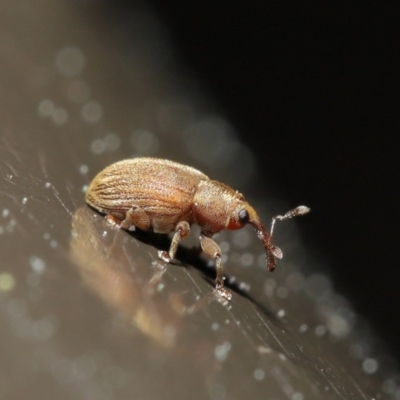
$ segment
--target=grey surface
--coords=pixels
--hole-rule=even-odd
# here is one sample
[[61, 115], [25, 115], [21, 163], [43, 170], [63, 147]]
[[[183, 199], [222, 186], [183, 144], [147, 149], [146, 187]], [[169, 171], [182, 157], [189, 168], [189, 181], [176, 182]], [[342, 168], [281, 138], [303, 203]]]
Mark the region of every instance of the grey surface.
[[[0, 314], [0, 399], [208, 399], [373, 399], [400, 398], [395, 367], [373, 339], [369, 325], [353, 312], [349, 303], [333, 289], [333, 285], [312, 258], [312, 244], [301, 244], [298, 231], [301, 221], [283, 223], [277, 227], [277, 243], [286, 254], [274, 274], [267, 273], [262, 247], [251, 228], [233, 233], [222, 233], [217, 239], [225, 253], [224, 264], [234, 297], [229, 304], [221, 304], [212, 295], [213, 264], [189, 251], [196, 242], [196, 235], [182, 244], [180, 262], [163, 268], [157, 261], [157, 248], [166, 244], [114, 230], [84, 204], [83, 193], [91, 178], [103, 167], [126, 156], [153, 155], [188, 163], [244, 192], [257, 182], [252, 154], [240, 144], [231, 125], [217, 114], [196, 83], [184, 72], [176, 69], [163, 31], [146, 8], [138, 7], [128, 31], [111, 29], [99, 4], [83, 7], [74, 2], [5, 0], [0, 7]], [[271, 204], [286, 212], [286, 206], [261, 192], [253, 201], [265, 221], [272, 216], [267, 212]]]

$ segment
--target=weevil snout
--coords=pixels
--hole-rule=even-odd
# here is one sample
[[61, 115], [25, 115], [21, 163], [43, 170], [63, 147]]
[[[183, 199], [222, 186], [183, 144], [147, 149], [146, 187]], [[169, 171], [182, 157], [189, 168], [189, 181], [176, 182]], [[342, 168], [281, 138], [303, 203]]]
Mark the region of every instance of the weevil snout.
[[271, 243], [271, 234], [267, 232], [264, 226], [261, 222], [255, 210], [246, 202], [240, 202], [240, 204], [236, 206], [230, 217], [226, 228], [232, 230], [240, 229], [247, 224], [251, 224], [256, 229], [257, 235], [263, 244], [266, 254], [268, 270], [272, 272], [275, 268], [276, 263], [275, 258], [282, 258], [282, 251]]
[[255, 227], [257, 234], [258, 238], [260, 239], [263, 244], [265, 250], [267, 262], [267, 267], [270, 272], [274, 271], [276, 266], [276, 262], [275, 258], [282, 258], [283, 254], [281, 250], [277, 247], [272, 244], [272, 238], [270, 234], [266, 230], [264, 226], [259, 222], [255, 222], [251, 224]]

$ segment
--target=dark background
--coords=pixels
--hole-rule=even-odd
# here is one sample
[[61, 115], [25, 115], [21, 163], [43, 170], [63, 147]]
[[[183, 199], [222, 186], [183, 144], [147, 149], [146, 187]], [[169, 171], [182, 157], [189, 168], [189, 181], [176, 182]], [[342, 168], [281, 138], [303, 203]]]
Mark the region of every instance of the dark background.
[[330, 4], [280, 2], [272, 5], [262, 1], [244, 2], [168, 2], [153, 0], [151, 4], [171, 35], [171, 39], [181, 61], [206, 85], [241, 135], [242, 140], [256, 153], [259, 171], [268, 170], [273, 182], [265, 180], [265, 187], [282, 193], [292, 206], [302, 203], [312, 206], [312, 214], [302, 221], [301, 228], [308, 241], [313, 241], [322, 261], [327, 262], [338, 289], [352, 300], [356, 309], [369, 320], [392, 351], [400, 358], [400, 326], [398, 318], [400, 272], [398, 250], [399, 226], [398, 191], [399, 166], [398, 159], [399, 67], [397, 56], [399, 49], [395, 10], [382, 3], [363, 5], [361, 9], [345, 2]]

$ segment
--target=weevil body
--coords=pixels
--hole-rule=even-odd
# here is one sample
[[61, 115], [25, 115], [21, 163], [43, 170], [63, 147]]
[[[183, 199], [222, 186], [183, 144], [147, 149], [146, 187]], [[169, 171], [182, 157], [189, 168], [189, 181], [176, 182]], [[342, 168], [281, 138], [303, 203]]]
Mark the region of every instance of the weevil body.
[[282, 258], [282, 252], [271, 243], [273, 227], [276, 220], [282, 220], [306, 213], [310, 210], [303, 205], [281, 216], [277, 216], [273, 220], [270, 232], [266, 231], [254, 209], [248, 204], [243, 195], [224, 184], [210, 179], [203, 173], [191, 167], [167, 160], [154, 158], [135, 158], [114, 163], [99, 173], [90, 184], [86, 194], [86, 203], [106, 216], [107, 221], [127, 230], [136, 228], [162, 233], [175, 232], [168, 252], [159, 252], [159, 257], [168, 262], [174, 258], [180, 240], [188, 235], [192, 224], [197, 224], [201, 227], [200, 244], [203, 251], [215, 260], [217, 272], [216, 283], [217, 289], [223, 289], [223, 271], [220, 248], [210, 237], [224, 229], [237, 230], [249, 223], [253, 226], [266, 251], [268, 269], [272, 272], [275, 268], [275, 258]]

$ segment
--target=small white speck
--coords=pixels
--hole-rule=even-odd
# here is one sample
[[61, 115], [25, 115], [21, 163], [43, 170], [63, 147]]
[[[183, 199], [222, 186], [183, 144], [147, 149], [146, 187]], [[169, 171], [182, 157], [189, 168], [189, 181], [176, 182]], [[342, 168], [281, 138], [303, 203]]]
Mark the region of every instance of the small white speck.
[[45, 240], [49, 240], [51, 236], [49, 233], [45, 233], [44, 232], [43, 237]]
[[240, 290], [247, 292], [250, 291], [251, 287], [252, 286], [248, 283], [244, 282], [240, 282], [239, 286]]
[[87, 103], [82, 107], [82, 116], [85, 121], [89, 123], [94, 123], [98, 122], [101, 118], [103, 114], [103, 109], [99, 102], [91, 101]]
[[5, 218], [7, 218], [9, 215], [9, 210], [7, 209], [3, 209], [2, 213], [2, 217]]
[[211, 325], [211, 329], [214, 331], [217, 331], [219, 328], [219, 324], [216, 322], [215, 322]]
[[231, 349], [231, 343], [227, 342], [225, 342], [215, 348], [214, 353], [215, 357], [220, 361], [222, 361], [226, 360], [227, 357], [229, 352]]
[[50, 247], [55, 248], [58, 246], [58, 242], [55, 240], [51, 240], [50, 243]]
[[51, 183], [50, 182], [46, 182], [45, 184], [45, 188], [50, 188], [51, 187]]
[[365, 373], [369, 374], [373, 374], [377, 371], [378, 367], [378, 363], [376, 359], [372, 358], [369, 358], [365, 360], [364, 361], [362, 364], [362, 368]]
[[42, 274], [45, 270], [46, 266], [44, 261], [40, 258], [36, 256], [32, 256], [29, 258], [29, 262], [32, 269], [35, 273]]
[[206, 263], [207, 268], [214, 268], [214, 262], [211, 258], [210, 260], [207, 260], [207, 265]]
[[271, 349], [267, 347], [263, 346], [259, 346], [257, 349], [257, 351], [261, 354], [269, 354], [271, 353]]
[[279, 357], [282, 361], [286, 361], [287, 359], [287, 358], [284, 354], [280, 353], [279, 356]]
[[162, 292], [164, 290], [165, 286], [165, 284], [161, 283], [159, 283], [157, 287], [157, 292]]
[[303, 394], [299, 392], [297, 392], [293, 394], [292, 399], [293, 400], [303, 400], [304, 398]]
[[88, 173], [89, 169], [89, 167], [87, 165], [83, 164], [79, 167], [79, 172], [83, 175]]
[[87, 185], [83, 185], [81, 190], [82, 190], [83, 193], [87, 193], [86, 192], [88, 188], [88, 185], [86, 184]]
[[277, 312], [277, 316], [280, 318], [283, 318], [286, 314], [285, 310], [282, 309]]
[[301, 333], [305, 333], [308, 329], [308, 328], [307, 324], [302, 324], [299, 328], [299, 332]]
[[128, 230], [131, 231], [135, 231], [136, 229], [135, 225], [131, 225]]
[[107, 231], [103, 231], [102, 236], [102, 237], [106, 237], [108, 234], [108, 232]]
[[261, 369], [256, 369], [253, 374], [255, 380], [259, 381], [263, 380], [265, 376], [265, 372]]
[[342, 309], [340, 313], [333, 313], [329, 315], [326, 324], [328, 329], [330, 333], [339, 338], [342, 338], [348, 335], [352, 327], [352, 320], [355, 320], [352, 317], [352, 313], [350, 310]]
[[324, 335], [325, 335], [327, 328], [323, 325], [318, 325], [315, 329], [315, 334], [320, 337]]
[[22, 199], [22, 204], [25, 205], [27, 203], [28, 199], [29, 198], [25, 197]]

